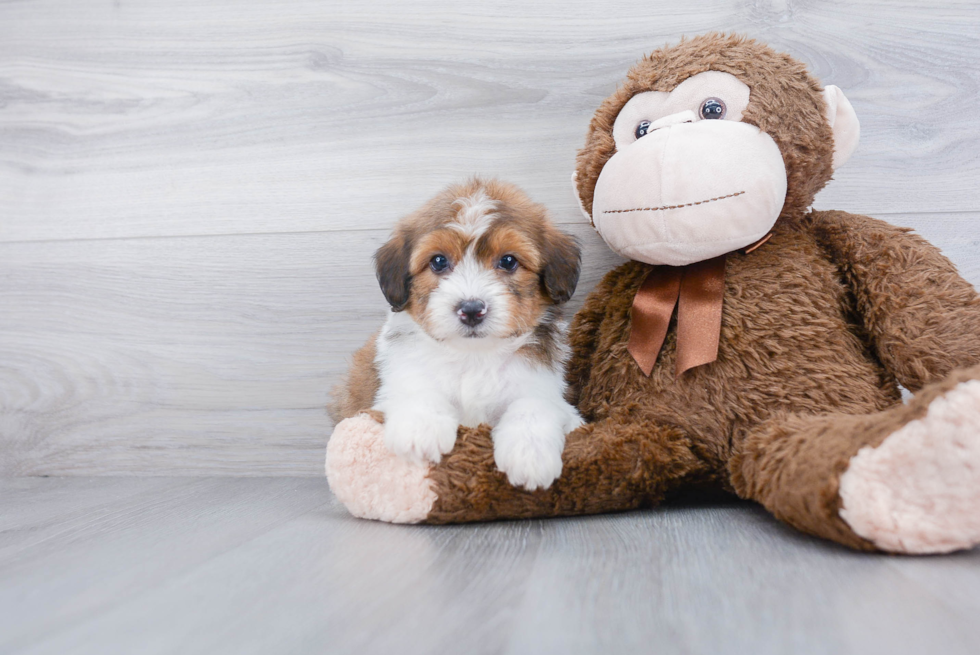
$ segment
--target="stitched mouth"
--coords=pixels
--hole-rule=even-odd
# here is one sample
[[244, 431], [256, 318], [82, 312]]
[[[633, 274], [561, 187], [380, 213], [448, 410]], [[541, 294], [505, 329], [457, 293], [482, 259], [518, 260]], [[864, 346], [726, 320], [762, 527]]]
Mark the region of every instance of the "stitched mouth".
[[657, 207], [648, 207], [627, 209], [609, 210], [602, 212], [605, 214], [611, 214], [635, 212], [646, 211], [659, 211], [700, 205], [736, 197], [745, 194], [745, 190], [726, 195], [690, 203], [674, 205], [668, 205]]

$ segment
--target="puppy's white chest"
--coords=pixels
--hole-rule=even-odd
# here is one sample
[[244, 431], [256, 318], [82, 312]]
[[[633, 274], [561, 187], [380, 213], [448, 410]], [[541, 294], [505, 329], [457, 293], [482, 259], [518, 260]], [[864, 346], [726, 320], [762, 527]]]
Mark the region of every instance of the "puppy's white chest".
[[506, 387], [503, 382], [500, 370], [494, 370], [484, 362], [482, 366], [475, 366], [459, 372], [459, 377], [454, 386], [456, 391], [454, 401], [460, 415], [460, 423], [465, 426], [473, 427], [483, 423], [495, 424], [499, 419], [509, 398]]
[[[399, 314], [392, 314], [378, 340], [378, 361], [382, 374], [381, 402], [377, 407], [383, 411], [388, 400], [403, 402], [403, 398], [439, 398], [435, 405], [449, 403], [463, 426], [474, 427], [482, 423], [496, 425], [510, 404], [542, 375], [542, 371], [536, 371], [525, 358], [517, 353], [524, 340], [511, 340], [494, 344], [488, 340], [477, 344], [483, 348], [469, 351], [454, 348], [430, 338], [412, 322]], [[561, 378], [548, 376], [548, 382], [560, 396]]]

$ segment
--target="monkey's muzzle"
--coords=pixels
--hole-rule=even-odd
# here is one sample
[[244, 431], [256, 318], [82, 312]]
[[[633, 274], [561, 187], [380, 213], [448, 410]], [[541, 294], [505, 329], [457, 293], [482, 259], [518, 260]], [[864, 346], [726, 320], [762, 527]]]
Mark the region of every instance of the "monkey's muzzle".
[[649, 133], [618, 152], [605, 164], [595, 187], [592, 217], [596, 229], [613, 250], [628, 258], [656, 265], [680, 266], [709, 259], [747, 246], [762, 238], [769, 232], [779, 215], [785, 200], [787, 184], [786, 171], [778, 146], [771, 137], [754, 126], [734, 121], [701, 120], [666, 126]]

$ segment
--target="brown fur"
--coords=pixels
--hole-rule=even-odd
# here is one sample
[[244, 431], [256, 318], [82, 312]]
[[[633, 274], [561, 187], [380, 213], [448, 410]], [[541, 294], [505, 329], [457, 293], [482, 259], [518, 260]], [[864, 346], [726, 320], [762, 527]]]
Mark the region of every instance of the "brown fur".
[[854, 534], [839, 516], [841, 505], [838, 490], [840, 477], [847, 469], [850, 459], [864, 446], [877, 447], [888, 436], [909, 422], [924, 417], [931, 402], [960, 383], [972, 379], [980, 379], [980, 366], [957, 371], [948, 377], [927, 386], [907, 404], [898, 403], [883, 412], [857, 415], [838, 413], [815, 415], [784, 414], [773, 418], [757, 428], [743, 442], [730, 461], [732, 481], [741, 496], [758, 500], [777, 517], [805, 532], [828, 538], [860, 550], [874, 550], [872, 544]]
[[327, 411], [335, 423], [354, 416], [372, 406], [380, 384], [375, 361], [377, 332], [352, 357], [351, 365], [345, 378], [333, 388]]
[[[688, 77], [709, 69], [732, 73], [751, 87], [751, 97], [743, 118], [772, 135], [785, 159], [789, 186], [787, 200], [770, 240], [751, 254], [731, 253], [728, 258], [718, 360], [674, 377], [675, 335], [673, 323], [651, 376], [644, 376], [627, 351], [632, 298], [651, 266], [631, 261], [610, 272], [588, 297], [570, 328], [569, 397], [590, 423], [567, 437], [563, 474], [549, 490], [528, 493], [511, 487], [495, 469], [486, 429], [463, 430], [456, 449], [430, 472], [438, 498], [427, 521], [436, 523], [623, 510], [658, 502], [670, 491], [708, 483], [762, 503], [779, 518], [800, 529], [860, 549], [873, 548], [839, 518], [838, 482], [851, 457], [863, 446], [875, 446], [905, 423], [923, 415], [928, 403], [963, 380], [980, 379], [980, 297], [938, 250], [908, 231], [871, 218], [839, 212], [804, 212], [816, 193], [831, 177], [832, 141], [819, 86], [799, 63], [749, 39], [709, 34], [655, 52], [634, 67], [623, 86], [598, 108], [578, 160], [579, 194], [589, 210], [597, 177], [614, 150], [611, 129], [618, 111], [635, 92], [670, 89]], [[908, 405], [901, 405], [898, 383], [919, 392]]]

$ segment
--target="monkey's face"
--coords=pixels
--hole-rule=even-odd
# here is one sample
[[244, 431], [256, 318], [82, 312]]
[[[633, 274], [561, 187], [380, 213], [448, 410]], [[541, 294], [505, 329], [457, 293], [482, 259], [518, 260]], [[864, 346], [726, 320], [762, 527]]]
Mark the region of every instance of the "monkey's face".
[[595, 228], [612, 249], [625, 257], [651, 264], [679, 266], [701, 261], [749, 246], [767, 235], [781, 215], [791, 220], [802, 216], [813, 197], [856, 146], [859, 130], [853, 109], [836, 86], [822, 90], [802, 64], [755, 41], [736, 36], [704, 35], [655, 52], [631, 70], [624, 85], [601, 105], [592, 121], [585, 148], [579, 153], [576, 180], [579, 197]]
[[612, 249], [629, 258], [649, 263], [677, 266], [708, 259], [751, 244], [765, 236], [778, 218], [786, 195], [787, 179], [782, 156], [775, 140], [755, 126], [740, 122], [750, 98], [749, 87], [728, 72], [708, 71], [688, 78], [670, 92], [650, 91], [634, 95], [621, 110], [612, 128], [617, 152], [606, 163], [598, 179], [593, 200], [593, 223]]

